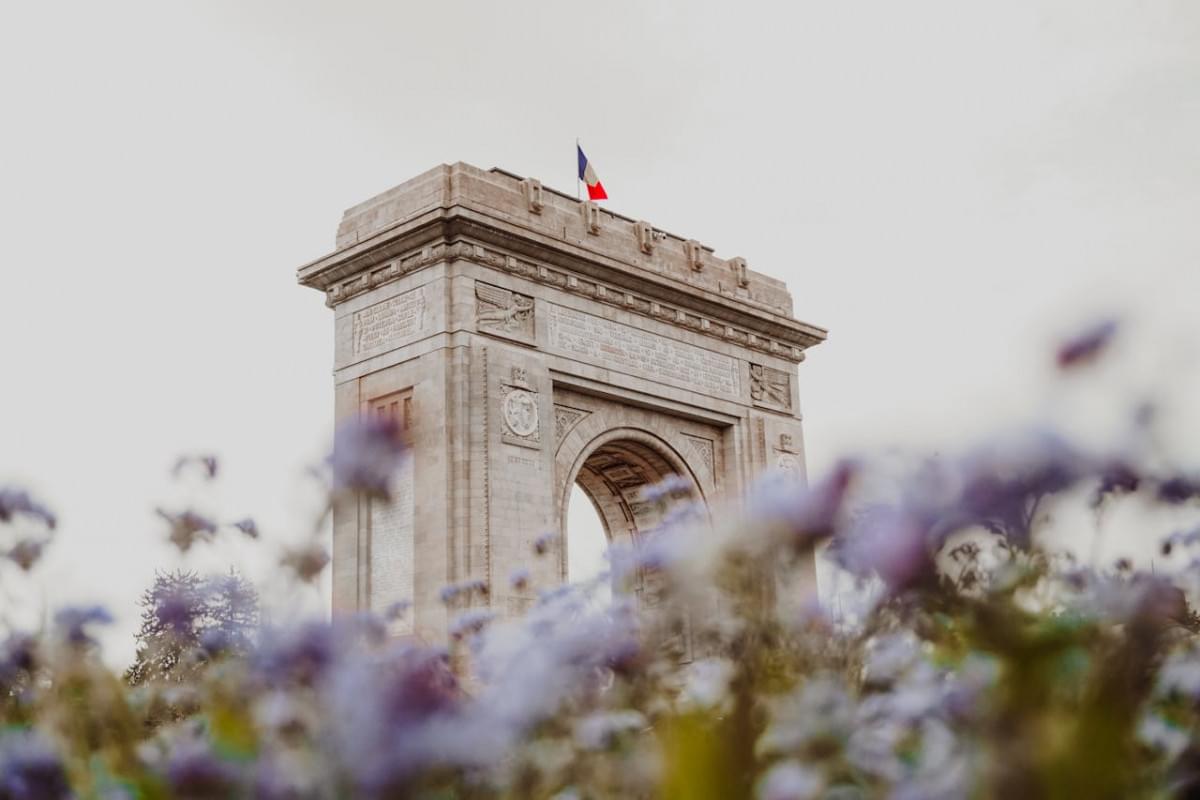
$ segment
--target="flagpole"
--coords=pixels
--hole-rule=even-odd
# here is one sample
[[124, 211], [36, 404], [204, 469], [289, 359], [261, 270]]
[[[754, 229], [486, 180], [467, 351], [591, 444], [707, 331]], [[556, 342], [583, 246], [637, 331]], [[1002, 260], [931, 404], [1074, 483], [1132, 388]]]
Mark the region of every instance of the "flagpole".
[[576, 188], [577, 202], [581, 201], [580, 182], [578, 167], [578, 162], [580, 147], [580, 140], [577, 136], [576, 141], [577, 150], [575, 158], [575, 162], [576, 168], [575, 172], [576, 176]]

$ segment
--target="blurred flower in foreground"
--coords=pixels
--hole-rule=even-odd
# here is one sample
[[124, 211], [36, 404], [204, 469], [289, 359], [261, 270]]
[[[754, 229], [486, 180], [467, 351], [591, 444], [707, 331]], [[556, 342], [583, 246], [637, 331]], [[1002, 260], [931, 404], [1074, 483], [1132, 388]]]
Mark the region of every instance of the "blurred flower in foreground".
[[510, 574], [509, 581], [510, 587], [517, 591], [523, 591], [529, 587], [530, 579], [530, 572], [528, 568], [524, 567], [515, 568]]
[[61, 637], [67, 642], [74, 645], [88, 645], [96, 643], [87, 629], [94, 625], [111, 624], [114, 620], [107, 610], [99, 606], [90, 607], [68, 607], [57, 612], [54, 619], [55, 625]]
[[901, 591], [926, 582], [935, 576], [934, 546], [930, 540], [927, 522], [907, 508], [880, 507], [869, 510], [856, 519], [852, 529], [835, 539], [831, 547], [831, 553], [840, 565], [854, 575], [864, 578], [877, 576], [893, 591]]
[[6, 732], [0, 732], [0, 797], [4, 800], [65, 800], [75, 796], [69, 786], [67, 774], [61, 759], [44, 737], [31, 731], [11, 730]]
[[783, 526], [797, 546], [806, 547], [833, 534], [842, 512], [853, 480], [859, 471], [858, 463], [848, 460], [844, 460], [837, 463], [827, 476], [817, 483], [807, 487], [797, 482], [791, 475], [784, 473], [771, 473], [758, 480], [752, 488], [747, 503], [753, 522], [770, 526]]
[[44, 543], [38, 540], [26, 538], [19, 541], [7, 552], [6, 557], [27, 573], [41, 557], [44, 547]]
[[[408, 601], [292, 625], [260, 626], [234, 576], [214, 582], [183, 573], [147, 594], [139, 645], [137, 657], [148, 668], [117, 678], [91, 648], [103, 608], [64, 609], [48, 634], [10, 636], [0, 644], [0, 800], [120, 796], [284, 799], [718, 797], [949, 800], [968, 797], [1200, 797], [1200, 616], [1189, 605], [1200, 585], [1198, 479], [1171, 467], [1149, 442], [1095, 450], [1035, 428], [986, 440], [984, 445], [902, 466], [894, 455], [844, 461], [809, 488], [789, 475], [766, 476], [731, 512], [712, 514], [683, 477], [649, 488], [631, 479], [622, 497], [650, 502], [627, 518], [623, 546], [610, 550], [609, 571], [578, 584], [554, 585], [564, 542], [554, 532], [491, 550], [455, 531], [420, 531], [418, 542], [434, 540], [456, 576], [481, 576], [446, 586], [430, 619], [448, 621], [449, 636], [426, 642], [436, 624], [394, 624], [411, 611]], [[331, 459], [337, 490], [386, 497], [390, 474], [407, 457], [399, 428], [373, 417], [342, 430]], [[1057, 534], [1087, 533], [1140, 508], [1160, 513], [1134, 534], [1146, 550], [1100, 551], [1091, 567], [1057, 549]], [[860, 596], [815, 607], [812, 554], [819, 546], [851, 574]], [[287, 582], [316, 581], [330, 557], [316, 534], [282, 554]], [[213, 537], [217, 526], [195, 512], [163, 513], [181, 550]], [[1058, 360], [1066, 370], [1099, 357], [1114, 333], [1104, 326], [1066, 345]], [[0, 554], [32, 566], [41, 537], [15, 531]], [[42, 517], [27, 495], [3, 494], [3, 514]], [[396, 598], [410, 593], [424, 609], [436, 591], [421, 577]], [[348, 604], [378, 607], [379, 594], [367, 579]], [[1177, 556], [1141, 572], [1165, 525], [1162, 552]], [[256, 539], [250, 519], [227, 524]]]
[[534, 541], [532, 546], [534, 553], [539, 556], [546, 554], [553, 545], [559, 538], [557, 533], [552, 531], [542, 532]]
[[1057, 350], [1056, 360], [1060, 369], [1070, 369], [1093, 361], [1107, 349], [1118, 330], [1118, 322], [1112, 318], [1097, 323], [1063, 342]]
[[647, 721], [643, 715], [636, 711], [627, 709], [613, 712], [595, 713], [584, 717], [575, 724], [575, 739], [583, 749], [600, 750], [610, 747], [621, 734], [646, 727]]
[[692, 491], [692, 484], [681, 475], [670, 475], [660, 481], [641, 490], [642, 501], [653, 503], [664, 502], [673, 499], [679, 499], [689, 496]]
[[249, 538], [254, 539], [259, 539], [259, 530], [256, 523], [252, 518], [247, 517], [231, 523], [236, 528], [243, 534]]
[[184, 472], [194, 468], [205, 478], [210, 480], [216, 477], [218, 470], [218, 461], [215, 455], [208, 454], [188, 455], [179, 457], [171, 469], [172, 477], [179, 478]]
[[461, 639], [470, 635], [478, 634], [491, 622], [495, 619], [496, 615], [492, 612], [482, 609], [473, 609], [458, 616], [450, 625], [449, 632], [452, 639]]
[[413, 605], [410, 600], [402, 600], [391, 603], [384, 611], [383, 616], [386, 621], [396, 621], [404, 618]]
[[474, 596], [485, 597], [489, 594], [489, 587], [486, 581], [478, 578], [444, 586], [440, 592], [440, 598], [443, 603], [450, 604], [463, 599], [469, 602]]
[[167, 766], [167, 779], [176, 797], [204, 800], [236, 796], [241, 775], [232, 762], [223, 759], [202, 743], [186, 741], [176, 746], [169, 759]]
[[815, 771], [794, 760], [788, 760], [776, 764], [765, 774], [759, 785], [757, 795], [760, 800], [814, 800], [821, 796], [825, 783], [821, 775]]
[[354, 491], [385, 500], [390, 498], [390, 481], [408, 453], [403, 428], [398, 419], [385, 415], [363, 415], [344, 421], [336, 431], [333, 451], [329, 459], [333, 474], [334, 491]]
[[56, 516], [44, 505], [34, 500], [27, 491], [14, 487], [0, 487], [0, 522], [8, 522], [18, 515], [30, 516], [40, 520], [50, 529], [54, 529], [57, 524]]
[[286, 550], [281, 559], [281, 564], [291, 569], [302, 582], [310, 583], [321, 574], [330, 561], [329, 555], [326, 549], [318, 543], [313, 542], [309, 544], [300, 546]]
[[169, 541], [173, 544], [182, 552], [186, 552], [197, 542], [206, 542], [211, 541], [217, 531], [217, 525], [207, 518], [191, 510], [187, 510], [180, 512], [169, 512], [160, 508], [156, 513], [170, 524]]

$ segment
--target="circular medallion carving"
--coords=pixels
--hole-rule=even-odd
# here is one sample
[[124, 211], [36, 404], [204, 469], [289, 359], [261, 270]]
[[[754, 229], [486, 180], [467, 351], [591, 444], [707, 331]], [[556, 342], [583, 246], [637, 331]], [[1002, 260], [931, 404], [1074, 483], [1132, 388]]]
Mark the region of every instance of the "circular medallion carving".
[[503, 412], [506, 425], [513, 434], [524, 437], [534, 434], [538, 430], [539, 415], [536, 400], [532, 392], [521, 389], [513, 389], [505, 398], [503, 406]]
[[788, 453], [782, 453], [777, 456], [776, 465], [777, 469], [786, 472], [799, 474], [800, 470], [799, 462], [795, 455]]

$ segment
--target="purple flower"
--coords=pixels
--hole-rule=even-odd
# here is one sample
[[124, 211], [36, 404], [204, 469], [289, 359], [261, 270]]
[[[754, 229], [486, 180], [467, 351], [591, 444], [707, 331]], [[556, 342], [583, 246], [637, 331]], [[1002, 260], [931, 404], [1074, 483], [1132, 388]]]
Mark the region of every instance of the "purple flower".
[[22, 633], [12, 633], [0, 646], [0, 695], [4, 694], [4, 685], [12, 680], [16, 674], [23, 672], [28, 673], [32, 671], [37, 663], [37, 654], [38, 642], [36, 638], [28, 634]]
[[329, 698], [337, 748], [357, 788], [356, 797], [406, 797], [405, 783], [418, 772], [449, 764], [482, 764], [496, 748], [493, 743], [479, 740], [472, 729], [473, 719], [461, 713], [462, 695], [444, 650], [401, 644], [385, 654], [355, 653], [332, 677]]
[[468, 636], [478, 634], [491, 622], [495, 619], [496, 615], [492, 612], [485, 609], [473, 609], [462, 614], [453, 621], [449, 628], [449, 635], [454, 639], [462, 639]]
[[27, 491], [14, 487], [0, 487], [0, 522], [8, 522], [18, 515], [30, 516], [39, 519], [50, 529], [55, 529], [57, 522], [56, 517], [47, 507], [31, 498]]
[[1167, 503], [1175, 505], [1181, 504], [1200, 496], [1200, 480], [1187, 476], [1177, 475], [1161, 481], [1158, 486], [1157, 497]]
[[640, 536], [630, 545], [614, 545], [607, 550], [607, 557], [611, 564], [611, 573], [618, 581], [632, 576], [641, 571], [653, 572], [667, 570], [682, 563], [684, 559], [695, 552], [696, 541], [687, 531], [677, 527], [660, 527], [651, 530]]
[[533, 542], [533, 548], [535, 555], [540, 556], [546, 554], [558, 538], [558, 533], [551, 531], [547, 531], [539, 535]]
[[240, 772], [233, 764], [221, 759], [206, 746], [197, 742], [186, 742], [177, 746], [169, 757], [166, 770], [168, 782], [175, 796], [192, 800], [223, 800], [236, 795], [240, 780]]
[[333, 452], [329, 459], [333, 473], [333, 483], [335, 491], [358, 491], [375, 498], [390, 499], [390, 479], [400, 467], [408, 449], [402, 425], [395, 418], [384, 415], [368, 415], [353, 418], [342, 424], [336, 432]]
[[1057, 350], [1056, 359], [1059, 368], [1065, 370], [1075, 368], [1094, 360], [1108, 348], [1119, 327], [1115, 319], [1108, 319], [1097, 323], [1063, 342]]
[[1133, 467], [1122, 461], [1115, 461], [1102, 468], [1100, 476], [1100, 483], [1092, 499], [1092, 505], [1096, 507], [1100, 506], [1106, 498], [1123, 494], [1130, 494], [1137, 491], [1141, 483], [1141, 477]]
[[44, 543], [34, 539], [22, 539], [15, 544], [5, 556], [24, 571], [28, 572], [41, 557], [44, 547]]
[[390, 604], [384, 611], [384, 619], [388, 621], [394, 621], [402, 619], [412, 607], [412, 602], [408, 600], [402, 600]]
[[46, 740], [36, 732], [15, 730], [8, 733], [0, 733], [0, 798], [7, 800], [59, 800], [73, 797], [62, 760]]
[[249, 538], [254, 539], [259, 539], [259, 532], [256, 522], [251, 518], [247, 517], [240, 520], [233, 522], [232, 526], [236, 528]]
[[335, 629], [327, 624], [313, 622], [291, 629], [269, 629], [265, 631], [260, 645], [254, 654], [253, 659], [257, 674], [262, 681], [271, 686], [291, 684], [308, 686], [316, 683], [324, 677], [335, 662], [339, 644]]
[[96, 643], [87, 630], [90, 626], [100, 624], [111, 624], [114, 620], [107, 610], [99, 606], [90, 607], [69, 607], [56, 612], [54, 619], [55, 625], [59, 633], [65, 641], [73, 645], [82, 646]]
[[1164, 556], [1169, 555], [1175, 546], [1189, 547], [1200, 541], [1200, 526], [1184, 531], [1175, 531], [1163, 540], [1161, 547], [1161, 551]]
[[195, 466], [205, 478], [210, 480], [216, 477], [218, 470], [218, 461], [215, 455], [208, 454], [188, 455], [179, 457], [173, 466], [171, 472], [172, 476], [177, 478], [189, 467]]
[[645, 502], [656, 503], [689, 496], [692, 491], [692, 484], [681, 475], [670, 475], [657, 483], [642, 489], [641, 496]]
[[851, 528], [834, 539], [831, 552], [839, 563], [852, 574], [862, 577], [879, 576], [892, 592], [900, 592], [933, 579], [937, 573], [930, 540], [930, 529], [927, 522], [908, 509], [881, 507], [869, 511], [861, 516]]
[[530, 572], [528, 568], [524, 567], [514, 569], [510, 575], [509, 582], [511, 587], [517, 591], [524, 591], [529, 587], [530, 579]]
[[323, 571], [330, 561], [328, 553], [322, 545], [315, 542], [304, 546], [288, 549], [281, 558], [281, 564], [291, 569], [300, 580], [311, 584]]
[[211, 541], [217, 530], [216, 524], [210, 520], [191, 510], [175, 513], [169, 512], [162, 509], [157, 509], [157, 513], [170, 524], [169, 540], [182, 552], [187, 552], [197, 541]]
[[979, 450], [966, 458], [961, 467], [964, 483], [957, 502], [941, 513], [937, 532], [943, 537], [972, 525], [981, 525], [1007, 538], [1009, 542], [1023, 548], [1028, 547], [1038, 504], [1043, 497], [1063, 492], [1091, 473], [1089, 461], [1081, 453], [1058, 436], [1035, 430], [1031, 436], [1021, 436]]
[[490, 593], [487, 582], [481, 579], [472, 579], [455, 584], [451, 584], [443, 587], [440, 592], [440, 597], [443, 603], [450, 604], [461, 598], [465, 598], [469, 600], [472, 595], [477, 593], [481, 596], [486, 596]]
[[824, 479], [810, 487], [804, 487], [787, 475], [770, 473], [753, 486], [747, 504], [754, 518], [768, 524], [784, 524], [794, 536], [797, 543], [805, 545], [832, 535], [852, 483], [859, 470], [856, 462], [845, 460], [838, 463]]

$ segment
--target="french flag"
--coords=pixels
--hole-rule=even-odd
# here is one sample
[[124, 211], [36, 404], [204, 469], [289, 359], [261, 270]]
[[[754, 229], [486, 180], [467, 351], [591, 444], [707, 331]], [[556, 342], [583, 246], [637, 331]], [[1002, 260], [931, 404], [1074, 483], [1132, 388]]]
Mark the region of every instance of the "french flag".
[[577, 142], [579, 180], [583, 181], [587, 187], [589, 200], [600, 200], [607, 199], [607, 195], [591, 164]]

